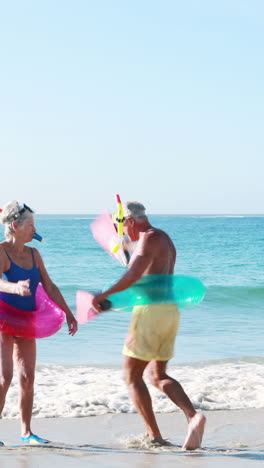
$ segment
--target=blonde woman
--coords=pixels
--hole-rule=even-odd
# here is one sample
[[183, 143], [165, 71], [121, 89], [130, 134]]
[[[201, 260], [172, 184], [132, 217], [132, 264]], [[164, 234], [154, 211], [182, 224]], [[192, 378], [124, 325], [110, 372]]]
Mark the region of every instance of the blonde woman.
[[[0, 243], [0, 300], [9, 305], [25, 311], [35, 310], [35, 298], [37, 286], [41, 282], [47, 294], [65, 312], [70, 336], [77, 332], [77, 322], [58, 288], [49, 277], [40, 254], [36, 248], [28, 247], [26, 243], [31, 242], [36, 231], [34, 223], [33, 210], [26, 205], [12, 200], [4, 206], [0, 214], [0, 218], [5, 227], [5, 236], [6, 240]], [[19, 387], [19, 404], [21, 416], [21, 441], [30, 444], [41, 444], [50, 442], [32, 433], [31, 422], [33, 402], [36, 355], [36, 340], [23, 337], [13, 336], [0, 331], [0, 415], [3, 409], [7, 392], [11, 383], [13, 375], [13, 364], [15, 363], [17, 371]]]

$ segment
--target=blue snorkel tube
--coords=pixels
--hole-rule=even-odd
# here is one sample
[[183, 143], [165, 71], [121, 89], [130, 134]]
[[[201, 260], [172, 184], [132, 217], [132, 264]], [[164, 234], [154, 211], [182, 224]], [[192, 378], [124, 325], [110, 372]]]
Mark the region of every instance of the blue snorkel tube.
[[43, 240], [43, 237], [39, 235], [39, 234], [35, 232], [33, 236], [33, 239], [38, 240], [40, 242], [44, 241]]

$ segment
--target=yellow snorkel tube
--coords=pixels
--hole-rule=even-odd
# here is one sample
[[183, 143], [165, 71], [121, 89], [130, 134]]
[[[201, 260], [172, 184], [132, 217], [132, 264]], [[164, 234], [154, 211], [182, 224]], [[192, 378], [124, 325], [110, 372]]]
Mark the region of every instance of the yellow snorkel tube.
[[123, 206], [119, 195], [117, 193], [116, 197], [117, 207], [117, 212], [113, 217], [113, 222], [118, 225], [117, 226], [117, 233], [118, 237], [117, 242], [111, 250], [112, 253], [116, 253], [120, 248], [122, 244], [123, 237], [124, 231], [124, 217]]

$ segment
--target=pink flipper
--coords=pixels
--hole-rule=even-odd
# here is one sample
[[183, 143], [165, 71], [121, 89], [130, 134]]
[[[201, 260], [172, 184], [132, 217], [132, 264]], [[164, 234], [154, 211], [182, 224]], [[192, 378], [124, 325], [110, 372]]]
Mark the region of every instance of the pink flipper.
[[77, 319], [79, 324], [83, 324], [89, 321], [90, 321], [99, 315], [99, 312], [96, 312], [92, 307], [92, 301], [94, 297], [95, 296], [90, 293], [85, 291], [79, 290], [78, 290], [76, 294], [76, 299]]
[[123, 266], [127, 266], [128, 261], [125, 254], [123, 249], [121, 248], [116, 252], [112, 252], [112, 249], [117, 245], [118, 241], [118, 237], [117, 232], [111, 218], [110, 214], [106, 210], [103, 214], [98, 217], [95, 221], [91, 223], [91, 230], [95, 240], [96, 240], [101, 247], [105, 250]]
[[76, 294], [76, 299], [77, 319], [79, 324], [83, 324], [90, 321], [96, 317], [102, 313], [100, 312], [106, 311], [110, 309], [112, 305], [111, 301], [107, 299], [99, 303], [101, 307], [101, 311], [99, 312], [94, 309], [92, 305], [92, 300], [93, 302], [94, 295], [86, 291], [78, 290]]

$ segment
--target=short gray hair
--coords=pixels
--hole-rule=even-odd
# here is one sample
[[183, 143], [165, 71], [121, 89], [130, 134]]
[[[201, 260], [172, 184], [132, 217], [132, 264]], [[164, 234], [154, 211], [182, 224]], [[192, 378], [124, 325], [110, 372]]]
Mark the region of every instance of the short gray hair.
[[33, 211], [26, 205], [22, 203], [22, 204], [15, 200], [13, 200], [6, 203], [3, 208], [0, 214], [0, 219], [1, 223], [5, 225], [5, 236], [7, 239], [11, 237], [13, 233], [12, 222], [16, 221], [18, 224], [22, 224], [28, 217], [32, 215]]
[[128, 201], [130, 202], [126, 202], [124, 206], [124, 216], [125, 218], [130, 217], [134, 218], [135, 220], [139, 220], [146, 217], [145, 210], [146, 212], [146, 209], [143, 204], [140, 203], [136, 201]]

